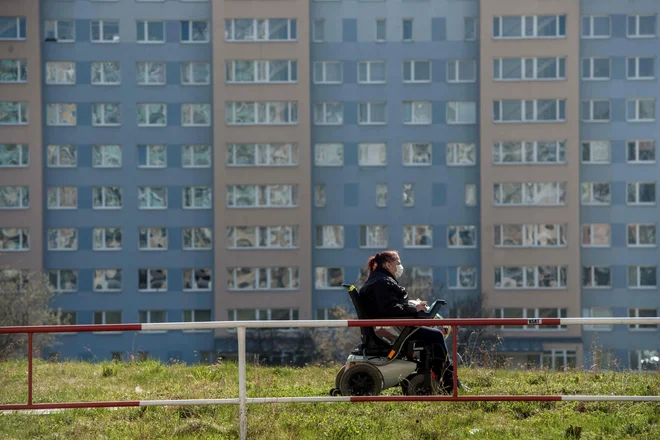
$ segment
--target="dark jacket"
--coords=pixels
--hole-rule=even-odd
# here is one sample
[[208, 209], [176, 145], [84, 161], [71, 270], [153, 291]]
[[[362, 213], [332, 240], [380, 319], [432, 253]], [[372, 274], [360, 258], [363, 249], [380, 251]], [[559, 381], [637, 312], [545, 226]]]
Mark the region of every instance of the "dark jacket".
[[417, 312], [415, 307], [408, 305], [408, 295], [404, 287], [400, 286], [392, 274], [384, 268], [379, 267], [371, 272], [367, 280], [359, 292], [360, 302], [368, 319], [391, 318], [417, 318]]

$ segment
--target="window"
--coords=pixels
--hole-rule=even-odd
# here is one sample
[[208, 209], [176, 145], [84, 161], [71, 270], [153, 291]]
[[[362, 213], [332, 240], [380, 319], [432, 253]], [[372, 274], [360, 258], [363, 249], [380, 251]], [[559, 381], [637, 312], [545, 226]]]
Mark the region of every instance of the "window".
[[166, 145], [138, 145], [138, 168], [165, 168], [167, 165], [167, 149]]
[[657, 15], [629, 15], [627, 18], [627, 38], [652, 38], [656, 36], [656, 27]]
[[212, 228], [204, 227], [183, 228], [183, 250], [208, 250], [212, 249]]
[[386, 61], [358, 61], [358, 84], [381, 84], [386, 83]]
[[316, 248], [334, 249], [343, 248], [344, 246], [344, 226], [338, 225], [316, 225]]
[[291, 249], [298, 248], [299, 244], [299, 227], [291, 225], [282, 225], [280, 226], [235, 226], [227, 227], [226, 231], [227, 245], [227, 249]]
[[180, 72], [181, 78], [181, 84], [186, 85], [206, 85], [210, 84], [211, 72], [210, 62], [181, 62]]
[[563, 247], [567, 245], [566, 234], [567, 228], [567, 224], [503, 224], [499, 225], [494, 225], [494, 247], [537, 247], [541, 248], [554, 247]]
[[294, 125], [298, 123], [298, 105], [296, 101], [276, 101], [272, 102], [226, 102], [225, 108], [226, 112], [226, 123], [229, 125]]
[[28, 119], [29, 107], [27, 102], [0, 102], [0, 125], [23, 125], [28, 124]]
[[660, 351], [656, 350], [649, 350], [646, 349], [642, 350], [629, 350], [629, 361], [630, 369], [634, 371], [658, 371], [658, 359], [660, 356]]
[[104, 186], [100, 187], [92, 187], [93, 209], [122, 209], [122, 191], [121, 187], [115, 186]]
[[57, 325], [76, 325], [77, 323], [77, 314], [76, 312], [66, 311], [62, 311], [58, 319]]
[[360, 240], [359, 244], [361, 248], [384, 248], [388, 246], [388, 225], [360, 225]]
[[627, 187], [627, 204], [654, 205], [656, 201], [656, 182], [628, 182]]
[[120, 104], [116, 103], [92, 103], [92, 125], [97, 126], [120, 126]]
[[142, 187], [138, 187], [138, 209], [168, 209], [168, 191], [166, 187], [157, 187], [146, 186]]
[[316, 19], [313, 21], [312, 34], [312, 42], [324, 42], [325, 38], [325, 20], [321, 19]]
[[[595, 307], [593, 308], [583, 308], [582, 312], [582, 316], [588, 318], [611, 318], [614, 316], [611, 308], [599, 307]], [[591, 325], [583, 325], [583, 330], [588, 331], [611, 331], [614, 327], [611, 325], [593, 324]]]
[[298, 151], [297, 144], [285, 143], [277, 144], [228, 144], [226, 166], [231, 167], [256, 166], [293, 166], [298, 164]]
[[432, 163], [432, 147], [431, 143], [404, 143], [402, 151], [403, 153], [403, 166], [430, 166]]
[[611, 268], [608, 266], [582, 266], [582, 286], [585, 288], [611, 288]]
[[119, 20], [91, 20], [91, 42], [96, 43], [117, 43], [120, 41], [119, 30]]
[[477, 22], [475, 17], [464, 17], [464, 41], [475, 41], [477, 37]]
[[314, 84], [339, 84], [343, 82], [343, 61], [315, 61], [313, 64]]
[[387, 103], [380, 101], [373, 101], [371, 102], [360, 102], [358, 105], [358, 125], [384, 125], [387, 121]]
[[472, 266], [460, 266], [456, 267], [448, 267], [448, 283], [450, 288], [455, 289], [476, 289], [477, 285], [477, 268]]
[[387, 166], [387, 145], [384, 143], [360, 143], [358, 146], [358, 166]]
[[[164, 310], [138, 310], [138, 323], [163, 323], [167, 322], [167, 312]], [[156, 331], [159, 333], [161, 331]]]
[[404, 113], [404, 124], [412, 124], [427, 125], [432, 123], [432, 106], [430, 101], [403, 101]]
[[315, 166], [343, 166], [344, 162], [344, 145], [340, 143], [317, 143], [315, 146]]
[[466, 83], [475, 82], [477, 69], [475, 60], [463, 59], [447, 60], [447, 82], [452, 83]]
[[183, 209], [210, 209], [212, 204], [212, 194], [211, 187], [205, 186], [183, 186]]
[[167, 229], [162, 227], [143, 227], [139, 229], [139, 237], [138, 246], [140, 250], [168, 250], [168, 236]]
[[469, 207], [475, 207], [477, 204], [477, 184], [465, 184], [464, 193], [465, 205]]
[[151, 86], [166, 85], [166, 66], [164, 62], [139, 62], [136, 64], [137, 68], [137, 81], [138, 85], [147, 85]]
[[566, 79], [566, 57], [552, 57], [550, 58], [495, 58], [493, 66], [493, 79], [496, 81], [531, 81], [536, 80], [540, 81], [559, 80]]
[[77, 167], [77, 146], [73, 145], [47, 145], [47, 163], [49, 168], [54, 168]]
[[609, 247], [611, 244], [611, 226], [608, 224], [582, 224], [582, 247]]
[[183, 291], [210, 291], [212, 287], [212, 272], [210, 268], [200, 268], [196, 269], [183, 269]]
[[75, 24], [74, 20], [45, 20], [45, 41], [68, 42], [75, 42]]
[[200, 145], [182, 145], [182, 168], [211, 168], [211, 149], [210, 145], [198, 144]]
[[68, 103], [55, 103], [53, 104], [47, 104], [47, 125], [52, 126], [73, 126], [77, 125], [77, 115], [76, 111], [77, 107], [76, 104]]
[[315, 289], [321, 289], [342, 288], [342, 284], [344, 279], [344, 269], [340, 267], [315, 267]]
[[48, 229], [48, 250], [53, 251], [72, 250], [74, 251], [78, 249], [78, 236], [77, 229], [73, 228], [60, 228], [56, 229]]
[[0, 186], [0, 209], [26, 209], [30, 207], [29, 203], [30, 199], [29, 188], [28, 186]]
[[181, 43], [206, 43], [210, 41], [210, 29], [209, 22], [205, 21], [180, 21], [181, 37]]
[[448, 143], [446, 156], [447, 166], [471, 166], [476, 164], [476, 145], [472, 143]]
[[267, 267], [263, 268], [247, 267], [240, 267], [238, 268], [228, 268], [227, 289], [230, 290], [294, 290], [299, 288], [299, 269], [296, 267]]
[[388, 187], [386, 183], [376, 183], [376, 207], [387, 207], [388, 203]]
[[403, 207], [414, 207], [415, 203], [415, 188], [414, 183], [404, 183], [402, 190], [402, 203]]
[[299, 202], [299, 196], [298, 185], [276, 185], [228, 185], [227, 190], [227, 207], [234, 208], [246, 208], [250, 207], [255, 208], [274, 208], [297, 207]]
[[566, 109], [566, 100], [558, 100], [540, 99], [538, 100], [498, 100], [494, 101], [494, 122], [504, 123], [507, 122], [561, 122], [565, 121]]
[[566, 266], [519, 266], [517, 267], [495, 267], [494, 272], [496, 289], [558, 289], [567, 287], [567, 272], [568, 270]]
[[495, 142], [493, 146], [493, 164], [557, 164], [566, 163], [566, 142], [562, 141], [528, 141], [524, 142], [514, 141], [507, 141], [503, 142]]
[[376, 19], [376, 39], [375, 37], [376, 42], [385, 42], [386, 40], [386, 19]]
[[610, 182], [583, 182], [581, 185], [581, 201], [582, 205], [609, 205], [611, 202], [611, 186]]
[[497, 206], [557, 206], [566, 204], [566, 182], [545, 182], [541, 183], [494, 183], [494, 198], [493, 203]]
[[581, 155], [582, 159], [582, 163], [589, 164], [609, 164], [611, 160], [611, 155], [610, 151], [611, 149], [609, 141], [583, 141]]
[[24, 292], [29, 284], [30, 276], [28, 272], [14, 269], [5, 269], [0, 271], [0, 282], [2, 285], [2, 293], [10, 292], [11, 293]]
[[163, 127], [167, 125], [167, 108], [166, 104], [161, 104], [153, 103], [151, 104], [138, 104], [138, 126], [142, 126]]
[[447, 227], [447, 246], [450, 248], [475, 248], [477, 243], [477, 233], [476, 226], [472, 225], [465, 225], [461, 226], [451, 225]]
[[405, 248], [431, 248], [433, 245], [433, 241], [432, 226], [428, 225], [403, 225], [403, 243]]
[[403, 19], [402, 22], [402, 40], [405, 42], [409, 42], [413, 40], [413, 20], [411, 19]]
[[655, 121], [656, 105], [655, 99], [651, 98], [643, 98], [639, 99], [631, 99], [627, 100], [627, 122], [648, 122]]
[[0, 83], [22, 83], [27, 82], [27, 60], [21, 59], [4, 59], [0, 61]]
[[202, 309], [198, 310], [183, 310], [183, 322], [206, 322], [211, 321], [211, 310], [207, 309]]
[[566, 15], [539, 15], [537, 16], [499, 16], [493, 17], [493, 36], [495, 39], [516, 38], [562, 38], [566, 36]]
[[139, 269], [138, 272], [139, 277], [138, 290], [143, 291], [161, 291], [159, 290], [167, 291], [167, 269]]
[[326, 205], [326, 188], [325, 184], [316, 184], [314, 187], [314, 195], [315, 207], [320, 208], [325, 207]]
[[582, 38], [609, 38], [611, 34], [611, 16], [597, 16], [593, 15], [591, 16], [582, 16]]
[[77, 187], [67, 187], [63, 186], [61, 187], [48, 187], [47, 192], [47, 203], [48, 209], [77, 209]]
[[181, 114], [182, 126], [186, 127], [207, 126], [211, 125], [211, 104], [183, 104], [181, 108]]
[[611, 62], [610, 58], [595, 58], [582, 58], [582, 80], [610, 80]]
[[26, 144], [0, 144], [0, 168], [8, 168], [25, 167], [29, 165], [29, 146]]
[[165, 26], [163, 21], [137, 21], [137, 43], [165, 43]]
[[651, 57], [631, 57], [627, 59], [627, 79], [632, 80], [646, 80], [655, 78], [655, 58]]
[[[541, 355], [541, 364], [544, 369], [548, 369], [554, 371], [566, 371], [575, 369], [577, 364], [577, 355], [575, 351], [554, 349], [552, 350], [544, 351]], [[562, 309], [563, 312], [566, 309]]]
[[11, 17], [5, 16], [0, 18], [0, 40], [26, 40], [26, 19], [22, 17]]
[[634, 140], [627, 142], [627, 159], [628, 163], [655, 163], [656, 159], [655, 148], [655, 140]]
[[120, 62], [93, 62], [91, 65], [91, 83], [94, 85], [119, 85], [121, 82], [121, 77]]
[[228, 60], [226, 63], [226, 81], [229, 83], [294, 83], [298, 81], [297, 68], [297, 61], [293, 60]]
[[95, 269], [93, 273], [93, 290], [99, 292], [104, 292], [121, 291], [122, 287], [123, 273], [122, 269]]
[[628, 232], [627, 235], [628, 237], [627, 242], [629, 247], [656, 247], [656, 228], [655, 224], [628, 224], [627, 228]]
[[339, 125], [343, 124], [343, 102], [318, 102], [314, 104], [314, 125]]
[[424, 83], [431, 82], [431, 64], [430, 60], [412, 60], [412, 61], [403, 61], [403, 83]]
[[446, 122], [451, 125], [466, 124], [476, 124], [476, 102], [465, 102], [451, 101], [447, 103], [447, 111]]
[[246, 42], [267, 41], [297, 41], [297, 19], [225, 19], [225, 41], [242, 41]]
[[417, 297], [429, 292], [433, 289], [433, 267], [424, 267], [414, 266], [406, 269], [400, 279], [400, 283], [409, 286], [408, 291], [411, 296], [409, 297]]
[[[657, 318], [657, 309], [653, 308], [632, 308], [628, 310], [628, 317], [633, 318]], [[629, 324], [629, 330], [657, 330], [658, 326], [657, 324]]]
[[656, 288], [657, 284], [657, 279], [656, 266], [628, 266], [628, 288]]
[[122, 150], [120, 145], [94, 145], [92, 148], [92, 165], [96, 168], [120, 168], [122, 165]]
[[26, 251], [30, 250], [30, 229], [26, 228], [16, 228], [4, 227], [0, 229], [0, 251], [6, 252], [21, 251]]
[[62, 269], [58, 270], [49, 270], [49, 279], [50, 283], [54, 290], [61, 292], [74, 292], [78, 290], [78, 271], [70, 269]]
[[105, 227], [101, 228], [93, 228], [93, 250], [98, 251], [105, 251], [122, 250], [122, 228], [114, 227]]

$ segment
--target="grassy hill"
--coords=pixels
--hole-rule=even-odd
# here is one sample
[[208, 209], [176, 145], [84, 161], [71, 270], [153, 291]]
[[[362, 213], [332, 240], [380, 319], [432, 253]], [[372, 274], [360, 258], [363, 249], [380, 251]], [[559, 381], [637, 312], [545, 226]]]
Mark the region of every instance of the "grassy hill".
[[[660, 403], [545, 402], [387, 403], [363, 403], [272, 404], [248, 406], [249, 439], [561, 439], [660, 439]], [[36, 360], [34, 374], [34, 402], [208, 398], [238, 397], [238, 373], [236, 364], [229, 362], [212, 365], [164, 365], [157, 362], [92, 364], [86, 363], [49, 363]], [[0, 439], [238, 439], [238, 406], [216, 406], [71, 410], [43, 415], [33, 415], [17, 412], [0, 415]], [[660, 373], [634, 374], [626, 372], [597, 373], [578, 371], [555, 373], [541, 370], [515, 371], [463, 368], [458, 373], [472, 389], [468, 394], [577, 394], [660, 395]], [[268, 367], [249, 365], [247, 373], [248, 397], [326, 395], [333, 384], [337, 366], [296, 368]], [[0, 402], [5, 403], [25, 403], [27, 399], [27, 363], [23, 361], [0, 362]], [[386, 394], [401, 394], [399, 389], [390, 389]]]

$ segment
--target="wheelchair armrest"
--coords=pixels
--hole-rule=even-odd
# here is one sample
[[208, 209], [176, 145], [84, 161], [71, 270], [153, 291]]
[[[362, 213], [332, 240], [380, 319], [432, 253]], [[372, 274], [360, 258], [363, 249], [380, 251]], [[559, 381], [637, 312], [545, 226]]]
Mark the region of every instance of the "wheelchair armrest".
[[440, 299], [435, 301], [434, 301], [428, 311], [420, 311], [417, 316], [418, 318], [427, 319], [433, 319], [443, 306], [448, 303], [444, 300]]

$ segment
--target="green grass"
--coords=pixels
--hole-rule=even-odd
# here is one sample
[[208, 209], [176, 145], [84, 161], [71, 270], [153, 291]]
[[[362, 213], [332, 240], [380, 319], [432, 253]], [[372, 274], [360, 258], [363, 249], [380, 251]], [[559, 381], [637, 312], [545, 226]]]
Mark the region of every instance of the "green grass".
[[[265, 404], [248, 406], [248, 439], [554, 439], [660, 439], [660, 403], [528, 402], [404, 403], [368, 403]], [[109, 400], [133, 400], [238, 397], [237, 365], [229, 362], [213, 365], [165, 365], [152, 361], [137, 363], [51, 363], [36, 361], [34, 372], [34, 402], [47, 402]], [[238, 439], [238, 406], [214, 406], [72, 410], [46, 415], [32, 415], [18, 412], [0, 415], [0, 439]], [[592, 373], [581, 371], [554, 373], [542, 370], [515, 371], [460, 368], [459, 372], [463, 381], [473, 388], [468, 394], [575, 394], [660, 395], [660, 375], [619, 372]], [[247, 397], [327, 395], [338, 367], [274, 368], [248, 365]], [[0, 403], [25, 403], [27, 399], [27, 363], [23, 361], [0, 362]], [[400, 389], [389, 389], [384, 394], [400, 394]]]

